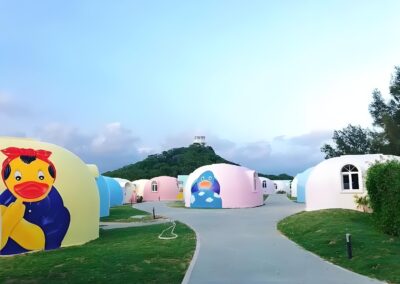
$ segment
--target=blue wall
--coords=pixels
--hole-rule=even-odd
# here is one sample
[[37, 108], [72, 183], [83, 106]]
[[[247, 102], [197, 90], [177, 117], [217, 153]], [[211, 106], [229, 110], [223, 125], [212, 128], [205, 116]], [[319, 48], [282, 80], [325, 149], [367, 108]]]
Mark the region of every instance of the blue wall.
[[123, 203], [123, 191], [118, 182], [113, 179], [113, 178], [103, 176], [107, 184], [110, 194], [110, 207], [122, 205]]
[[102, 217], [109, 216], [110, 200], [110, 193], [108, 188], [107, 183], [104, 177], [100, 175], [96, 180], [97, 185], [99, 193], [100, 201], [100, 217]]
[[305, 197], [306, 184], [309, 176], [312, 171], [314, 167], [312, 167], [303, 172], [298, 175], [297, 196], [297, 202], [301, 203], [305, 203], [306, 202]]

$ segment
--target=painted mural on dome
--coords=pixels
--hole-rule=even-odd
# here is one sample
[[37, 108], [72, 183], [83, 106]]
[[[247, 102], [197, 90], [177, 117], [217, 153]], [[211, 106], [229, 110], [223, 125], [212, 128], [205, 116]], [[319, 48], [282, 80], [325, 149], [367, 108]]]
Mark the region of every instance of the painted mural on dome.
[[212, 171], [206, 171], [201, 174], [193, 184], [191, 188], [191, 192], [190, 207], [193, 208], [222, 208], [222, 200], [220, 196], [220, 185], [218, 181], [215, 177]]
[[2, 163], [2, 178], [7, 188], [0, 195], [1, 229], [1, 238], [0, 255], [4, 255], [17, 254], [37, 250], [47, 250], [59, 248], [68, 230], [70, 223], [70, 214], [68, 210], [64, 205], [63, 200], [56, 188], [53, 185], [56, 178], [56, 168], [49, 158], [53, 154], [49, 151], [10, 147], [0, 151], [7, 157]]

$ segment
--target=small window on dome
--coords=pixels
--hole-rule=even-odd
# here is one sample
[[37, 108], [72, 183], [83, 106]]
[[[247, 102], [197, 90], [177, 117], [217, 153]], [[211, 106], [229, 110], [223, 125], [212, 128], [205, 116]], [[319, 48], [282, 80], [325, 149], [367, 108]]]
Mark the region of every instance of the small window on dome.
[[268, 187], [267, 186], [267, 182], [264, 180], [263, 179], [262, 186], [264, 188]]
[[154, 192], [158, 192], [158, 186], [156, 181], [152, 181], [151, 186], [151, 191]]
[[344, 166], [341, 170], [342, 182], [342, 190], [345, 191], [360, 190], [359, 179], [359, 172], [358, 168], [353, 165], [349, 164]]

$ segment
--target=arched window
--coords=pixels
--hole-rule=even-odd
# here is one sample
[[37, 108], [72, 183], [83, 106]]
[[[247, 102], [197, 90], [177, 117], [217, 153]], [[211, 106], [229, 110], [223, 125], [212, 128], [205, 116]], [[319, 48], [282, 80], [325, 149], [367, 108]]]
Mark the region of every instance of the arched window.
[[276, 183], [274, 183], [275, 190], [279, 189], [278, 188], [278, 187]]
[[152, 181], [151, 186], [151, 191], [154, 192], [158, 192], [158, 186], [156, 181]]
[[353, 165], [348, 164], [343, 167], [341, 171], [342, 179], [342, 189], [345, 190], [358, 190], [360, 189], [359, 184], [359, 172], [357, 168]]
[[266, 180], [263, 180], [262, 185], [263, 188], [266, 188], [267, 187], [267, 183]]

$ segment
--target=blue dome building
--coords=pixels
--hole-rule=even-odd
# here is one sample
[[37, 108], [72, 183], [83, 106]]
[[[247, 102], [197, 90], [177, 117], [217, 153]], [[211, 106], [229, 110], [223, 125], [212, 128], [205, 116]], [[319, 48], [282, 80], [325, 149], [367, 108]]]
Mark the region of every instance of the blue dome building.
[[297, 175], [297, 202], [301, 203], [305, 203], [306, 201], [306, 197], [305, 199], [306, 193], [306, 184], [311, 173], [314, 168], [315, 167], [312, 167]]
[[124, 194], [122, 189], [118, 182], [114, 179], [109, 177], [104, 176], [104, 178], [107, 184], [109, 190], [110, 202], [110, 207], [122, 205], [123, 204], [123, 200]]

